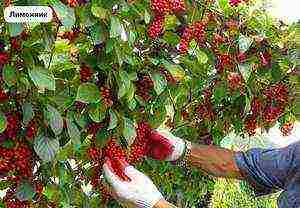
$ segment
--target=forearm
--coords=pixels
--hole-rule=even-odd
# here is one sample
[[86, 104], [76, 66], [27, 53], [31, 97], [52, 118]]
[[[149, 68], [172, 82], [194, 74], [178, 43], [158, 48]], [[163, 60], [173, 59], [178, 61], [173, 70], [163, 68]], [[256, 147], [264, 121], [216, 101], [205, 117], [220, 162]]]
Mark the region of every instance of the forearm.
[[212, 146], [201, 145], [197, 145], [193, 144], [191, 151], [191, 154], [189, 158], [189, 161], [191, 165], [197, 167], [203, 171], [211, 175], [218, 177], [234, 178], [239, 179], [243, 179], [243, 178], [235, 162], [234, 156], [236, 152], [229, 150]]
[[166, 200], [163, 199], [159, 201], [153, 208], [177, 208], [177, 207], [173, 205], [166, 201]]

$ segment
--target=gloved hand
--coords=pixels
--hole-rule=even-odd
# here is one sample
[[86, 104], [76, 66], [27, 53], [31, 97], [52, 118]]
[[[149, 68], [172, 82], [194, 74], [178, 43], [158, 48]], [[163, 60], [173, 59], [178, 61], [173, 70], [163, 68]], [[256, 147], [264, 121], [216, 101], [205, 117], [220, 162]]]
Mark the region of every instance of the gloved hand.
[[149, 140], [149, 148], [147, 152], [147, 156], [157, 160], [174, 161], [178, 160], [184, 153], [186, 148], [186, 144], [184, 140], [171, 134], [167, 129], [158, 128], [158, 129], [152, 131]]
[[124, 171], [124, 174], [131, 180], [125, 181], [119, 178], [112, 167], [111, 162], [108, 158], [103, 167], [104, 171], [104, 175], [110, 185], [111, 185], [115, 195], [120, 202], [127, 204], [131, 204], [139, 208], [151, 208], [164, 197], [162, 195], [158, 190], [151, 180], [151, 179], [146, 176], [132, 166], [130, 166], [127, 162], [123, 161], [121, 163], [124, 168], [120, 168]]

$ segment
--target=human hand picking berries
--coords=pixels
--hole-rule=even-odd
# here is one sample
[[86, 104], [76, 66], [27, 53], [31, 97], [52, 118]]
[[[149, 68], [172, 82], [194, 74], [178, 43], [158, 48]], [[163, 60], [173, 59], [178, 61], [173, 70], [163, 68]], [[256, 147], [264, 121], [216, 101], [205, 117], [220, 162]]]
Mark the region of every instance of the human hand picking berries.
[[157, 204], [160, 204], [164, 199], [162, 195], [158, 190], [151, 180], [145, 175], [126, 162], [122, 160], [120, 162], [125, 175], [128, 176], [129, 180], [125, 180], [119, 177], [112, 165], [112, 161], [108, 158], [103, 166], [104, 175], [110, 185], [111, 185], [115, 195], [121, 203], [129, 204], [139, 208], [147, 208], [158, 207]]
[[180, 138], [175, 136], [167, 130], [165, 129], [159, 128], [151, 131], [149, 138], [149, 145], [147, 153], [148, 156], [154, 159], [158, 160], [173, 161], [177, 161], [184, 153], [186, 148], [186, 144], [184, 140]]

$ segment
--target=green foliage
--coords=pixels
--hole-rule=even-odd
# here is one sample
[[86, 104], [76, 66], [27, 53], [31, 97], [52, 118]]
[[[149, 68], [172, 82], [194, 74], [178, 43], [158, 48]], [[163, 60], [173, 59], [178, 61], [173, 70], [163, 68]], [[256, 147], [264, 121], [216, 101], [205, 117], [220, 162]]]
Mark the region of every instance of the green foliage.
[[[262, 116], [257, 118], [258, 126], [268, 128], [278, 121], [293, 121], [300, 108], [294, 105], [294, 85], [299, 88], [299, 79], [290, 76], [289, 70], [295, 68], [297, 64], [295, 33], [297, 26], [281, 26], [261, 9], [255, 7], [250, 3], [234, 7], [230, 6], [228, 0], [210, 1], [185, 1], [186, 11], [184, 15], [167, 15], [164, 24], [164, 33], [154, 41], [149, 37], [147, 31], [154, 17], [150, 9], [150, 1], [99, 1], [93, 0], [81, 5], [67, 5], [67, 1], [53, 0], [35, 0], [35, 4], [51, 6], [56, 14], [54, 20], [48, 23], [22, 24], [7, 24], [2, 17], [3, 5], [0, 9], [0, 42], [6, 46], [0, 49], [1, 54], [10, 54], [7, 63], [0, 63], [1, 74], [0, 127], [2, 147], [14, 149], [20, 145], [30, 146], [32, 167], [28, 166], [33, 175], [17, 186], [17, 197], [36, 207], [47, 207], [49, 203], [55, 203], [59, 207], [103, 207], [101, 191], [94, 187], [88, 194], [82, 191], [82, 186], [91, 183], [95, 172], [93, 164], [87, 156], [87, 150], [91, 147], [103, 148], [110, 138], [115, 137], [127, 153], [137, 134], [136, 124], [141, 121], [147, 121], [153, 129], [162, 125], [171, 129], [176, 135], [197, 143], [205, 143], [207, 137], [212, 138], [215, 145], [219, 144], [223, 137], [233, 130], [238, 134], [247, 134], [246, 118], [251, 114], [251, 101], [255, 98], [259, 98], [265, 108], [270, 104], [263, 92], [270, 86], [283, 82], [289, 89], [289, 97], [283, 107], [283, 112], [272, 123], [265, 123]], [[137, 167], [151, 177], [168, 200], [190, 207], [207, 206], [207, 198], [213, 191], [214, 181], [195, 170], [188, 173], [169, 164], [147, 159]], [[204, 44], [193, 40], [189, 45], [189, 52], [181, 55], [177, 49], [182, 37], [180, 31], [183, 26], [195, 24], [196, 20], [206, 22]], [[13, 122], [7, 123], [10, 114], [19, 119], [19, 123], [15, 126], [16, 136], [10, 138], [5, 130]], [[234, 90], [229, 76], [236, 73], [240, 76], [241, 84]], [[271, 62], [265, 65], [262, 62], [261, 53], [271, 53]], [[220, 55], [229, 55], [231, 63], [222, 65]], [[44, 188], [42, 193], [36, 193], [35, 186], [38, 180]], [[31, 5], [31, 1], [11, 1], [15, 5]], [[0, 188], [15, 187], [8, 181], [4, 181]], [[225, 41], [219, 44], [214, 38], [218, 33]], [[245, 60], [237, 61], [241, 51], [246, 54]], [[107, 207], [119, 207], [115, 201], [110, 201]], [[10, 176], [21, 174], [17, 171], [10, 171]], [[215, 19], [211, 21], [207, 20], [214, 15]]]

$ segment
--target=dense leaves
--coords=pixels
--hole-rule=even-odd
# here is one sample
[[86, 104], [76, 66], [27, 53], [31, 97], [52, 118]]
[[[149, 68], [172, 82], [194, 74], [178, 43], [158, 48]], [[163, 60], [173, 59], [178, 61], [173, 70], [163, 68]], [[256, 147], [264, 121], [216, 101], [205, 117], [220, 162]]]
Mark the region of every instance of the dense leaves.
[[[296, 115], [293, 71], [296, 67], [295, 25], [288, 26], [274, 20], [252, 2], [237, 0], [201, 1], [165, 0], [133, 1], [36, 0], [35, 4], [50, 5], [55, 14], [52, 22], [40, 24], [7, 24], [0, 18], [0, 170], [0, 179], [7, 191], [2, 201], [6, 207], [103, 207], [105, 203], [110, 207], [117, 207], [102, 179], [102, 167], [105, 155], [116, 159], [115, 167], [118, 174], [125, 177], [119, 169], [118, 159], [126, 159], [150, 176], [167, 198], [172, 202], [185, 201], [188, 207], [201, 206], [205, 203], [214, 183], [197, 171], [186, 172], [169, 164], [151, 161], [146, 158], [148, 137], [152, 129], [161, 126], [168, 128], [177, 135], [193, 142], [218, 145], [221, 139], [230, 132], [254, 135], [257, 128], [268, 129], [279, 121], [283, 135], [287, 135], [291, 132]], [[26, 5], [28, 1], [5, 1], [5, 5]]]

